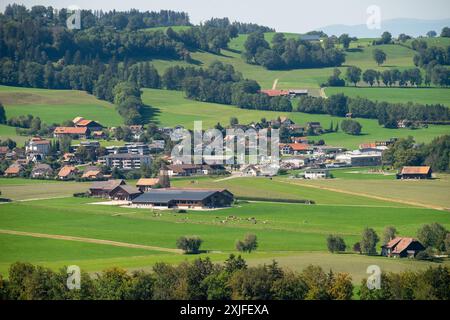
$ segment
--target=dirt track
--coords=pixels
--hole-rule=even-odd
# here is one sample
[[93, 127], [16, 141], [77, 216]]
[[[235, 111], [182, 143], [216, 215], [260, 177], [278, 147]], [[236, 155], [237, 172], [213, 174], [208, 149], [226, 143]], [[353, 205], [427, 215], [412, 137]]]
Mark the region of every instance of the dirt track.
[[80, 237], [68, 236], [38, 233], [9, 230], [0, 229], [0, 234], [8, 234], [13, 235], [28, 236], [40, 238], [52, 239], [61, 240], [82, 242], [86, 243], [90, 243], [106, 245], [129, 248], [149, 250], [156, 251], [160, 251], [172, 253], [182, 254], [184, 251], [177, 249], [166, 248], [136, 244], [106, 240], [88, 238]]

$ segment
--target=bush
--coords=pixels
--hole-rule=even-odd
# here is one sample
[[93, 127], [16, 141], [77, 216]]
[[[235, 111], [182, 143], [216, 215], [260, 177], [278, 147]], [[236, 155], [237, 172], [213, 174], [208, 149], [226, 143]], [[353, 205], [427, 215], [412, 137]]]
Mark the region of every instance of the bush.
[[328, 250], [332, 253], [338, 252], [342, 252], [346, 250], [346, 245], [342, 237], [337, 236], [333, 235], [329, 235], [327, 238], [327, 244]]
[[360, 123], [354, 120], [352, 120], [346, 119], [348, 120], [343, 120], [341, 123], [341, 129], [346, 133], [352, 135], [359, 135], [361, 132], [362, 127]]
[[88, 197], [90, 196], [88, 192], [83, 192], [79, 193], [75, 193], [74, 192], [73, 197], [84, 198]]
[[183, 236], [178, 239], [176, 244], [177, 248], [182, 249], [186, 253], [193, 254], [197, 254], [199, 253], [199, 249], [203, 241], [197, 236]]
[[237, 250], [242, 252], [246, 252], [250, 253], [252, 251], [256, 250], [257, 246], [258, 246], [257, 239], [256, 235], [252, 234], [247, 234], [244, 240], [243, 241], [239, 240], [236, 243], [236, 248]]

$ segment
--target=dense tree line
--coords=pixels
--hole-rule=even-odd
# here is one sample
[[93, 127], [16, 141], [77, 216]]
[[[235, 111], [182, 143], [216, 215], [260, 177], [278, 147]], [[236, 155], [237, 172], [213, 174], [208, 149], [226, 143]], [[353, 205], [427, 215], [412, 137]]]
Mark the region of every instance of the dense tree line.
[[432, 84], [439, 86], [448, 86], [448, 79], [446, 78], [447, 68], [443, 67], [441, 68], [446, 70], [440, 70], [440, 68], [434, 68], [429, 74], [428, 72], [424, 78], [420, 69], [418, 68], [413, 68], [401, 70], [397, 69], [388, 69], [381, 72], [372, 69], [362, 70], [359, 67], [351, 66], [346, 69], [345, 80], [341, 78], [341, 71], [337, 68], [334, 69], [333, 73], [322, 86], [329, 86], [338, 87], [345, 86], [345, 81], [356, 86], [358, 83], [362, 82], [371, 87], [375, 85], [379, 86], [383, 85], [387, 87], [391, 87], [396, 86], [400, 87], [417, 86], [424, 84], [428, 86]]
[[[132, 8], [131, 10], [124, 12], [113, 10], [109, 11], [97, 10], [81, 10], [82, 24], [82, 28], [88, 28], [97, 25], [111, 27], [121, 30], [126, 28], [132, 30], [140, 28], [146, 28], [162, 26], [190, 25], [188, 13], [184, 12], [178, 12], [167, 10], [162, 10], [158, 12], [152, 11], [141, 12]], [[58, 10], [50, 6], [46, 7], [41, 5], [34, 6], [29, 9], [22, 5], [14, 4], [8, 4], [5, 8], [4, 15], [9, 18], [18, 21], [22, 21], [29, 18], [41, 20], [41, 23], [48, 26], [66, 26], [66, 21], [71, 13], [65, 8]]]
[[[247, 266], [246, 261], [231, 254], [224, 264], [214, 264], [208, 259], [197, 259], [191, 262], [186, 261], [176, 266], [164, 263], [156, 263], [152, 272], [136, 271], [129, 273], [119, 268], [110, 268], [93, 277], [82, 271], [80, 289], [69, 290], [66, 285], [68, 276], [65, 268], [57, 271], [27, 263], [16, 262], [9, 267], [9, 279], [0, 279], [0, 300], [174, 300], [229, 300], [233, 299], [246, 300], [349, 300], [353, 298], [353, 286], [350, 276], [346, 273], [325, 272], [320, 266], [308, 266], [301, 273], [281, 269], [275, 261], [271, 264], [252, 267]], [[439, 266], [418, 272], [406, 271], [398, 274], [392, 273], [382, 273], [381, 289], [367, 289], [367, 279], [362, 280], [360, 292], [361, 299], [366, 300], [381, 299], [385, 300], [396, 299], [415, 299], [446, 300], [450, 299], [448, 288], [450, 284], [450, 269]]]
[[270, 44], [264, 38], [264, 34], [260, 32], [256, 32], [249, 35], [244, 45], [245, 49], [243, 55], [247, 62], [264, 66], [266, 68], [272, 70], [286, 69], [305, 68], [340, 66], [345, 60], [345, 56], [343, 52], [335, 48], [333, 42], [327, 40], [327, 45], [323, 46], [319, 43], [316, 43], [299, 39], [286, 39], [283, 33], [279, 33], [275, 34]]
[[379, 124], [389, 128], [397, 128], [397, 123], [399, 120], [422, 121], [450, 121], [450, 112], [448, 107], [438, 104], [428, 105], [416, 104], [411, 102], [405, 103], [395, 103], [372, 101], [365, 98], [358, 97], [354, 98], [350, 98], [342, 94], [331, 95], [328, 99], [317, 97], [301, 97], [297, 107], [297, 111], [301, 112], [317, 114], [328, 114], [336, 116], [344, 116], [348, 113], [352, 113], [353, 117], [367, 118], [372, 119], [378, 119]]
[[106, 270], [94, 277], [82, 272], [80, 289], [68, 290], [66, 285], [67, 279], [66, 269], [55, 272], [49, 269], [27, 263], [16, 263], [10, 266], [8, 279], [0, 279], [0, 299], [27, 300], [73, 300], [77, 299], [88, 300], [170, 300], [174, 299], [185, 300], [228, 300], [232, 299], [253, 300], [268, 300], [272, 299], [287, 300], [347, 300], [353, 297], [353, 287], [350, 276], [345, 273], [324, 272], [319, 266], [309, 266], [299, 273], [281, 269], [275, 261], [271, 264], [254, 267], [248, 267], [245, 260], [238, 256], [231, 255], [223, 264], [214, 264], [207, 258], [182, 263], [177, 266], [161, 263], [155, 264], [152, 273], [137, 271], [130, 274], [123, 269], [113, 268]]
[[201, 101], [235, 105], [241, 108], [252, 109], [282, 111], [292, 111], [292, 106], [289, 98], [285, 97], [270, 97], [263, 93], [259, 93], [260, 87], [256, 81], [252, 80], [244, 79], [241, 73], [236, 71], [233, 66], [216, 61], [207, 68], [182, 67], [178, 66], [167, 68], [162, 77], [162, 83], [165, 88], [175, 90], [183, 90], [188, 98]]
[[404, 166], [414, 166], [427, 165], [431, 167], [434, 172], [450, 172], [450, 156], [449, 152], [450, 148], [450, 135], [445, 135], [435, 138], [430, 144], [417, 144], [412, 137], [400, 139], [392, 146], [383, 152], [383, 162], [387, 164], [391, 165], [395, 168], [400, 168]]
[[445, 48], [434, 46], [428, 47], [427, 41], [416, 39], [411, 44], [412, 49], [417, 52], [413, 60], [415, 65], [425, 69], [426, 73], [425, 82], [430, 83], [431, 82], [441, 86], [450, 86], [450, 71], [448, 67], [450, 64], [450, 45]]

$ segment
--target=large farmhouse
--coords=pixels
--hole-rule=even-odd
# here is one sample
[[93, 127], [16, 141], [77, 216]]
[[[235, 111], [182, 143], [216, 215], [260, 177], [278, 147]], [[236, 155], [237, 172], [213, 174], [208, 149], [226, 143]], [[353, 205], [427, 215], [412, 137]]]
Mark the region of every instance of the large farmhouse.
[[397, 176], [397, 179], [430, 179], [432, 176], [432, 171], [430, 167], [428, 166], [405, 166]]
[[231, 206], [234, 200], [233, 194], [227, 190], [184, 189], [174, 189], [153, 189], [148, 192], [142, 194], [133, 200], [132, 203], [140, 207], [161, 208], [178, 208], [195, 209], [218, 208]]
[[424, 250], [425, 248], [419, 241], [413, 238], [407, 238], [397, 237], [382, 246], [382, 250], [381, 252], [382, 256], [393, 257], [409, 257], [413, 258], [419, 252]]

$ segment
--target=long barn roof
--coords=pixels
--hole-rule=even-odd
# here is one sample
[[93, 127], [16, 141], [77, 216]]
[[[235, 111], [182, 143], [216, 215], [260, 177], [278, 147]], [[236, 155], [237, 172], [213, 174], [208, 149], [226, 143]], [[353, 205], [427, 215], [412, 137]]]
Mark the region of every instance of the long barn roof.
[[201, 201], [218, 192], [222, 192], [224, 190], [218, 190], [184, 189], [153, 189], [148, 192], [144, 193], [132, 201], [134, 202], [141, 203], [145, 202], [152, 203], [167, 203], [171, 201], [182, 201], [180, 200], [189, 201]]

